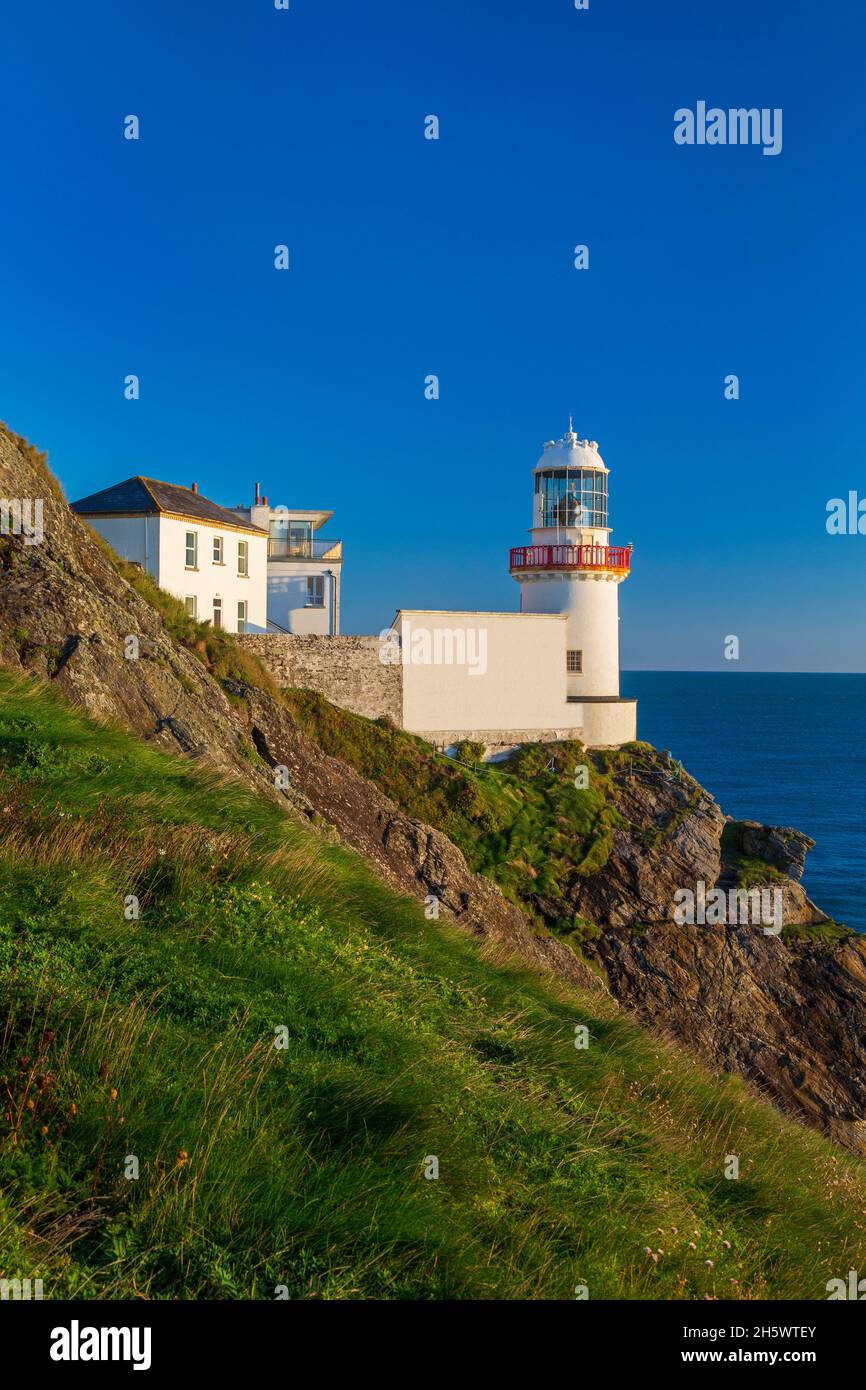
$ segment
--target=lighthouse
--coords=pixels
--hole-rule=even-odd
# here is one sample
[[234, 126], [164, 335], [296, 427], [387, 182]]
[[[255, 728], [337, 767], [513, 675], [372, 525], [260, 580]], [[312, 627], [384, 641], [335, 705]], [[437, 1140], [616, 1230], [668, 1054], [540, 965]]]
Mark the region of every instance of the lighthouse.
[[[444, 750], [455, 750], [466, 741], [483, 746], [487, 757], [499, 756], [526, 744], [567, 743], [592, 748], [620, 748], [637, 737], [637, 701], [619, 694], [618, 587], [630, 570], [631, 547], [611, 547], [608, 511], [608, 471], [594, 442], [580, 440], [570, 424], [563, 438], [546, 444], [533, 473], [533, 512], [529, 543], [510, 551], [510, 571], [520, 586], [521, 605], [504, 612], [476, 609], [399, 608], [388, 626], [372, 637], [324, 637], [320, 648], [279, 659], [303, 675], [304, 683], [352, 711], [374, 717], [386, 715], [401, 728]], [[584, 761], [575, 747], [574, 767]]]
[[[569, 421], [569, 429], [560, 439], [546, 443], [533, 472], [533, 508], [530, 544], [510, 550], [510, 572], [519, 585], [521, 614], [560, 614], [566, 617], [566, 697], [569, 702], [620, 705], [619, 680], [618, 588], [630, 572], [631, 546], [611, 547], [608, 504], [608, 470], [600, 456], [596, 442], [579, 438]], [[598, 708], [592, 723], [611, 724], [612, 737], [620, 720], [611, 708], [607, 719]]]

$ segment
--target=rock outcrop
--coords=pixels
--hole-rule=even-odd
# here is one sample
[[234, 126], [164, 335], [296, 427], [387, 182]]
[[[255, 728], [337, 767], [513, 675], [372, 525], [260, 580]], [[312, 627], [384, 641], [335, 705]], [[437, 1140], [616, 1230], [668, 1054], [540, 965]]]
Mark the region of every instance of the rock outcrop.
[[855, 938], [831, 950], [788, 946], [779, 938], [752, 927], [666, 925], [639, 934], [617, 930], [605, 934], [593, 945], [614, 995], [647, 1023], [677, 1039], [710, 1064], [744, 1077], [780, 1108], [826, 1132], [846, 1147], [866, 1153], [866, 954], [862, 938]]

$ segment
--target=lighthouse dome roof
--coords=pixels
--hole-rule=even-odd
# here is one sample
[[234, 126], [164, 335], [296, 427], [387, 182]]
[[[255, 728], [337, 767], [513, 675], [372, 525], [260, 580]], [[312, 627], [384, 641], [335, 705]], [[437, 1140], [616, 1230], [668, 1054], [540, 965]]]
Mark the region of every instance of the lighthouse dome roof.
[[608, 472], [598, 451], [597, 442], [584, 439], [580, 439], [574, 429], [570, 428], [560, 439], [545, 442], [543, 452], [533, 472], [540, 472], [552, 469], [566, 468], [573, 469], [582, 468]]

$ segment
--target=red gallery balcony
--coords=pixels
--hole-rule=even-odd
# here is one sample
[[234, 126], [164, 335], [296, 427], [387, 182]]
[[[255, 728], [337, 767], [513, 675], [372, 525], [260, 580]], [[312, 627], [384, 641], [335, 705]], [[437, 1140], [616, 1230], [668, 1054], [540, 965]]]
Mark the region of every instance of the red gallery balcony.
[[626, 576], [630, 570], [632, 546], [610, 547], [595, 545], [581, 545], [561, 544], [557, 545], [538, 545], [512, 548], [510, 552], [510, 571], [549, 570], [581, 570], [604, 571]]

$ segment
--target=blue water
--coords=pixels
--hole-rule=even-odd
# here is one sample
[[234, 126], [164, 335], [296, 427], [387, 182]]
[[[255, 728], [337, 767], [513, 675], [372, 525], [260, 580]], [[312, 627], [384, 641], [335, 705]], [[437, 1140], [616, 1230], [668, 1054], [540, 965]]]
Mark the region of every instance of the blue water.
[[817, 842], [808, 856], [803, 885], [822, 910], [835, 919], [866, 933], [866, 674], [759, 674], [727, 672], [623, 672], [621, 694], [638, 698], [638, 736], [661, 749], [668, 749], [732, 816], [803, 830]]

